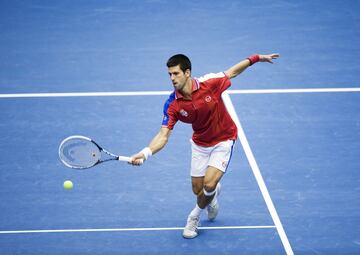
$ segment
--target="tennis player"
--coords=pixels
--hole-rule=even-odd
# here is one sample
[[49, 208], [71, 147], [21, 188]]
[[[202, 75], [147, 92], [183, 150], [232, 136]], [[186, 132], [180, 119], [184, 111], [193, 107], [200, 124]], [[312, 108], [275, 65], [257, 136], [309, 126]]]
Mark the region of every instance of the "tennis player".
[[250, 66], [258, 62], [264, 62], [273, 63], [272, 60], [278, 58], [280, 54], [258, 55], [253, 55], [241, 61], [224, 72], [208, 74], [198, 79], [191, 76], [191, 62], [187, 56], [180, 54], [171, 57], [167, 62], [168, 72], [174, 88], [164, 105], [164, 114], [160, 130], [147, 147], [132, 156], [131, 164], [140, 165], [152, 155], [161, 150], [167, 143], [175, 124], [179, 121], [192, 124], [193, 132], [192, 139], [190, 140], [192, 149], [191, 170], [192, 189], [197, 198], [195, 206], [189, 215], [183, 233], [183, 238], [193, 238], [197, 236], [201, 212], [206, 209], [209, 220], [214, 220], [218, 214], [219, 208], [218, 198], [221, 188], [220, 181], [229, 164], [234, 144], [237, 137], [237, 128], [226, 109], [220, 94], [231, 86], [230, 80], [241, 73]]

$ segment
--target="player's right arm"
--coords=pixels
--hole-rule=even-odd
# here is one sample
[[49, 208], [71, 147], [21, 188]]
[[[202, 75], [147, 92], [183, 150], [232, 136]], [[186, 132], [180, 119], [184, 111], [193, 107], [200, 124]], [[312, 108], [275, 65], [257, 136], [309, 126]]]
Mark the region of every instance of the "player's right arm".
[[148, 147], [149, 147], [153, 154], [157, 153], [159, 151], [166, 145], [171, 134], [171, 130], [169, 128], [165, 127], [161, 127], [160, 130], [157, 135], [153, 138]]
[[171, 134], [171, 129], [170, 129], [166, 127], [161, 127], [160, 131], [154, 137], [148, 146], [138, 153], [132, 156], [132, 160], [130, 163], [133, 165], [141, 165], [149, 156], [154, 154], [161, 150], [167, 143], [169, 138]]

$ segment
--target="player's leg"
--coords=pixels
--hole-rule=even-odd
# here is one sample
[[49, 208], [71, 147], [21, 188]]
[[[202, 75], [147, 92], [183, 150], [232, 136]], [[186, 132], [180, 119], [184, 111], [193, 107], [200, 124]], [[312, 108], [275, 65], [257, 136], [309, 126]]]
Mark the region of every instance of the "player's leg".
[[[197, 236], [198, 234], [198, 228], [200, 220], [200, 216], [203, 209], [199, 207], [198, 203], [197, 202], [195, 206], [193, 209], [190, 213], [187, 219], [187, 222], [183, 232], [183, 237], [186, 238], [193, 238]], [[196, 177], [192, 177], [192, 189], [195, 195], [198, 197], [203, 193], [203, 187], [204, 177], [198, 176]]]
[[[208, 205], [210, 204], [210, 203], [214, 198], [217, 190], [216, 189], [224, 173], [219, 169], [216, 168], [210, 165], [207, 169], [205, 176], [203, 179], [203, 183], [202, 185], [201, 192], [197, 193], [197, 203], [200, 208], [203, 209]], [[198, 185], [197, 190], [201, 189]]]
[[[183, 236], [186, 238], [195, 238], [198, 234], [198, 228], [200, 220], [200, 216], [203, 209], [207, 206], [213, 201], [218, 191], [217, 187], [220, 180], [223, 175], [223, 172], [216, 168], [209, 166], [206, 171], [206, 175], [203, 177], [192, 177], [192, 189], [194, 193], [197, 197], [197, 202], [194, 208], [190, 213], [188, 217], [186, 225], [183, 232]], [[210, 214], [208, 208], [208, 216], [214, 218], [216, 217], [218, 210], [218, 204], [216, 203]]]
[[191, 212], [188, 218], [186, 226], [182, 235], [186, 238], [193, 238], [197, 236], [197, 229], [199, 224], [201, 211], [207, 206], [208, 218], [213, 221], [217, 215], [219, 207], [217, 201], [217, 197], [220, 192], [220, 184], [219, 182], [226, 170], [231, 157], [234, 141], [225, 141], [213, 147], [206, 148], [198, 146], [192, 142], [192, 161], [191, 165], [192, 187], [194, 193], [197, 197], [197, 202], [194, 209]]
[[219, 209], [218, 196], [220, 195], [220, 191], [221, 187], [220, 180], [226, 171], [228, 166], [231, 159], [233, 149], [234, 145], [234, 141], [230, 140], [219, 143], [215, 146], [211, 153], [209, 160], [209, 166], [204, 179], [204, 193], [205, 197], [203, 202], [207, 204], [207, 212], [209, 220], [214, 220], [218, 213]]
[[221, 187], [220, 180], [224, 174], [224, 171], [221, 170], [214, 167], [209, 167], [205, 177], [204, 185], [204, 189], [205, 201], [207, 205], [206, 207], [209, 221], [210, 220], [215, 220], [219, 210], [219, 206], [218, 199], [217, 199], [220, 194]]
[[[191, 141], [192, 145], [191, 173], [192, 189], [197, 198], [203, 194], [204, 178], [208, 163], [210, 153], [210, 149], [200, 147], [195, 144]], [[200, 215], [203, 208], [198, 207], [200, 206], [196, 202], [195, 206], [188, 216], [186, 225], [183, 232], [183, 237], [188, 238], [195, 238], [198, 234], [198, 227], [200, 220]]]

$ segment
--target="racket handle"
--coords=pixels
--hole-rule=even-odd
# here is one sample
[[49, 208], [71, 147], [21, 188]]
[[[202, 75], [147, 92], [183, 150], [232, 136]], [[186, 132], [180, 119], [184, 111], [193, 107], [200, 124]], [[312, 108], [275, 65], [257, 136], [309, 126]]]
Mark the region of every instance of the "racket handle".
[[[133, 159], [130, 157], [122, 156], [118, 156], [118, 160], [121, 161], [129, 162]], [[141, 160], [141, 164], [143, 164], [143, 160], [141, 158], [140, 162]]]
[[130, 162], [132, 158], [130, 157], [123, 156], [119, 156], [118, 159], [120, 161]]

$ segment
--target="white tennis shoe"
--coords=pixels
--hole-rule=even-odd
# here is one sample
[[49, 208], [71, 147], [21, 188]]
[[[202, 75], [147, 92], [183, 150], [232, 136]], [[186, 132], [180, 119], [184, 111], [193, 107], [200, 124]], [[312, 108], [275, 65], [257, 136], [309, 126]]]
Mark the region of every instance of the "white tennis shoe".
[[183, 237], [189, 239], [195, 238], [198, 234], [198, 228], [200, 220], [200, 217], [197, 217], [189, 216], [187, 220], [187, 223], [183, 231]]
[[215, 195], [213, 199], [207, 207], [208, 220], [209, 219], [211, 221], [215, 220], [215, 219], [217, 216], [219, 209], [219, 204], [217, 198], [220, 194], [221, 189], [221, 185], [220, 182], [219, 182], [216, 187], [216, 191]]

